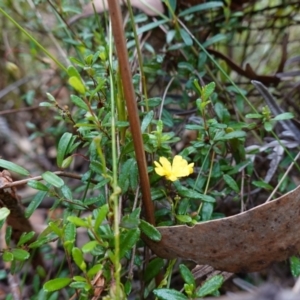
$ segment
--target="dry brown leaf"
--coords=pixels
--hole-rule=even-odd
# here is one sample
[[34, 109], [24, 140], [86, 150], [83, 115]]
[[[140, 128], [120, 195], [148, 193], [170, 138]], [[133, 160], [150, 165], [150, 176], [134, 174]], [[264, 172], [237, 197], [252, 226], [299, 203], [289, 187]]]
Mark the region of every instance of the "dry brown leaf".
[[153, 241], [147, 241], [148, 245], [158, 256], [169, 259], [180, 258], [192, 260], [200, 264], [206, 264], [211, 266], [218, 270], [236, 273], [239, 272], [251, 272], [258, 271], [265, 268], [274, 262], [286, 260], [289, 256], [299, 253], [300, 247], [300, 186], [278, 199], [256, 207], [250, 210], [231, 217], [200, 223], [192, 227], [183, 225], [170, 227], [157, 227], [162, 235], [161, 241], [157, 243]]
[[[159, 14], [156, 12], [163, 13], [164, 9], [161, 0], [131, 0], [131, 3], [132, 7], [135, 7], [141, 10], [145, 13], [150, 16], [155, 16]], [[107, 0], [94, 0], [92, 3], [92, 1], [88, 4], [83, 7], [83, 9], [82, 13], [71, 18], [68, 23], [71, 24], [82, 18], [84, 18], [94, 14], [93, 2], [97, 13], [101, 13], [108, 9], [108, 4]], [[121, 5], [127, 2], [126, 0], [119, 0], [119, 1]], [[150, 9], [153, 8], [154, 10]]]
[[92, 280], [92, 284], [94, 288], [94, 295], [92, 299], [93, 300], [101, 299], [100, 298], [102, 293], [104, 289], [105, 283], [105, 281], [102, 270], [101, 272], [100, 270], [96, 275], [94, 279]]

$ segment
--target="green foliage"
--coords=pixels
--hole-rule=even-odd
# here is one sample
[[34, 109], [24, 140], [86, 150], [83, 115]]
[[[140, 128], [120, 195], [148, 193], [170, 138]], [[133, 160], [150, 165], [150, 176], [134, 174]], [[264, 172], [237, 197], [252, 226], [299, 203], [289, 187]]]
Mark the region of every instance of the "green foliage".
[[[47, 100], [38, 104], [48, 112], [55, 112], [52, 125], [47, 133], [36, 130], [35, 136], [49, 135], [56, 141], [56, 164], [60, 171], [47, 171], [41, 174], [39, 179], [28, 179], [27, 185], [37, 191], [26, 208], [25, 215], [28, 219], [37, 209], [47, 196], [55, 201], [50, 209], [63, 208], [60, 218], [48, 220], [45, 230], [36, 237], [34, 232], [24, 232], [16, 244], [11, 248], [12, 228], [7, 226], [5, 238], [8, 247], [1, 250], [3, 261], [20, 264], [29, 259], [31, 250], [46, 249], [53, 242], [57, 242], [65, 254], [66, 265], [54, 266], [56, 278], [42, 282], [44, 275], [37, 274], [38, 280], [34, 288], [41, 300], [46, 295], [58, 300], [61, 288], [70, 298], [76, 293], [80, 293], [80, 299], [91, 299], [101, 286], [104, 299], [115, 299], [115, 294], [131, 296], [135, 271], [144, 280], [145, 294], [155, 295], [159, 299], [191, 299], [217, 294], [225, 279], [220, 275], [210, 277], [199, 288], [187, 264], [179, 264], [179, 271], [184, 282], [181, 291], [169, 288], [175, 261], [167, 261], [155, 256], [144, 268], [145, 257], [140, 249], [145, 246], [145, 237], [159, 243], [162, 237], [157, 228], [145, 220], [139, 169], [140, 157], [136, 156], [133, 138], [136, 128], [130, 128], [120, 71], [110, 34], [106, 35], [107, 19], [103, 17], [98, 23], [91, 19], [82, 21], [74, 31], [62, 24], [58, 24], [66, 31], [58, 31], [63, 46], [70, 51], [69, 61], [73, 64], [66, 68], [38, 43], [31, 34], [27, 33], [27, 42], [32, 44], [32, 54], [39, 48], [62, 68], [71, 93], [65, 104], [53, 94], [46, 93]], [[189, 225], [211, 220], [222, 215], [215, 210], [217, 200], [220, 204], [227, 194], [234, 200], [240, 200], [244, 184], [242, 178], [253, 178], [253, 164], [246, 149], [246, 141], [251, 130], [258, 128], [262, 136], [273, 130], [276, 122], [291, 119], [292, 113], [284, 113], [274, 116], [267, 105], [255, 110], [245, 96], [246, 91], [239, 89], [226, 73], [205, 49], [214, 45], [224, 47], [222, 41], [228, 40], [228, 32], [236, 21], [236, 17], [231, 15], [230, 8], [221, 1], [212, 1], [177, 11], [177, 1], [165, 1], [168, 11], [162, 19], [154, 22], [143, 15], [135, 16], [140, 24], [137, 34], [147, 33], [159, 26], [164, 26], [166, 33], [165, 53], [160, 55], [149, 43], [145, 43], [145, 52], [149, 52], [140, 63], [139, 70], [134, 69], [133, 80], [137, 101], [143, 143], [147, 158], [148, 173], [151, 187], [151, 198], [157, 208], [154, 215], [158, 226]], [[163, 157], [170, 162], [176, 150], [187, 164], [193, 164], [193, 171], [172, 182], [157, 173], [153, 162]], [[170, 75], [162, 68], [162, 64], [170, 54], [175, 71], [163, 97], [148, 97], [146, 86], [158, 78], [166, 78]], [[195, 137], [180, 149], [176, 149], [177, 143], [183, 139], [178, 130], [180, 121], [172, 111], [175, 106], [181, 111], [188, 110], [191, 103], [189, 95], [196, 95], [193, 105], [194, 114], [184, 126], [184, 130], [194, 133]], [[222, 16], [216, 25], [224, 31], [215, 33], [203, 43], [199, 42], [200, 38], [191, 34], [188, 27], [183, 26], [182, 20], [188, 25], [196, 26], [200, 16], [206, 24], [214, 21], [214, 16]], [[30, 172], [14, 163], [0, 159], [0, 167], [28, 177]], [[130, 47], [136, 44], [132, 38], [132, 23], [125, 25], [130, 61], [134, 63], [134, 54]], [[78, 7], [70, 7], [63, 0], [56, 9], [64, 17]], [[299, 259], [293, 256], [290, 260], [292, 274], [299, 277]], [[271, 191], [272, 185], [261, 180], [252, 180], [251, 185]], [[180, 91], [180, 103], [168, 96], [167, 89]], [[0, 208], [1, 225], [10, 213], [7, 208]], [[164, 273], [164, 278], [159, 287], [154, 288], [155, 278]], [[89, 239], [79, 246], [80, 232]], [[212, 62], [214, 70], [208, 69]], [[182, 53], [177, 59], [176, 52]], [[250, 124], [247, 119], [254, 119]]]
[[290, 267], [292, 275], [297, 278], [298, 276], [299, 278], [300, 272], [300, 261], [299, 257], [295, 256], [291, 256], [289, 260], [290, 260]]

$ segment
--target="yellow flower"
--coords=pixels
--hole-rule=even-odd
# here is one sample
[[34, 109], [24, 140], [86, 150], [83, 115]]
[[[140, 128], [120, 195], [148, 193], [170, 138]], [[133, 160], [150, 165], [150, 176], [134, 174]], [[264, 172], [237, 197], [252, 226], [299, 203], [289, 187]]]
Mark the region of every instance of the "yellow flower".
[[186, 160], [181, 157], [183, 156], [176, 155], [173, 160], [172, 166], [171, 163], [164, 157], [160, 157], [159, 159], [159, 163], [155, 161], [154, 160], [155, 167], [155, 171], [158, 175], [163, 176], [165, 176], [168, 180], [172, 181], [176, 181], [180, 177], [184, 177], [188, 176], [193, 173], [193, 169], [194, 163], [189, 164]]

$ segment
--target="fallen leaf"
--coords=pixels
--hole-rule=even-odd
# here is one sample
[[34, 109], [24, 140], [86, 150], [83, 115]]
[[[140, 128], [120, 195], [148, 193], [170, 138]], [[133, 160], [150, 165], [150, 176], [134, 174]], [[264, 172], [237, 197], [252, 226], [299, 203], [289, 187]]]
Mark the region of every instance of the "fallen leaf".
[[194, 261], [200, 264], [210, 265], [216, 269], [233, 273], [242, 272], [253, 272], [261, 270], [265, 268], [274, 262], [286, 260], [289, 256], [299, 253], [300, 247], [300, 185], [299, 187], [277, 199], [254, 208], [250, 210], [231, 217], [200, 223], [192, 227], [182, 225], [170, 227], [157, 227], [162, 236], [161, 242], [147, 241], [148, 246], [160, 257], [169, 259], [180, 258]]

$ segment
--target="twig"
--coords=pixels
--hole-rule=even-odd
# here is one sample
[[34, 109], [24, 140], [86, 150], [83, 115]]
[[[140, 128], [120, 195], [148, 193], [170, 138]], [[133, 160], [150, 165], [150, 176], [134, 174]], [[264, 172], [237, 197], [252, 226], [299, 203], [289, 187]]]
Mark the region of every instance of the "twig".
[[[34, 180], [38, 181], [43, 180], [42, 176], [37, 176], [33, 177], [9, 183], [5, 183], [4, 185], [0, 187], [0, 190], [3, 189], [18, 186], [23, 185], [28, 183], [28, 181]], [[67, 177], [80, 180], [82, 179], [82, 175], [77, 174], [68, 172], [60, 171], [59, 171], [52, 172], [58, 176], [65, 177]], [[99, 183], [97, 180], [91, 179], [90, 182], [95, 184]]]
[[155, 223], [153, 203], [151, 199], [149, 177], [148, 178], [146, 159], [140, 126], [137, 104], [135, 100], [135, 95], [132, 80], [132, 75], [130, 71], [128, 54], [124, 34], [120, 5], [117, 1], [112, 1], [108, 1], [109, 10], [112, 21], [112, 27], [118, 59], [119, 61], [121, 75], [128, 114], [134, 146], [141, 184], [142, 198], [145, 210], [145, 217], [148, 222], [154, 225]]
[[35, 106], [29, 107], [25, 107], [17, 109], [11, 109], [3, 111], [0, 112], [0, 116], [1, 115], [11, 114], [18, 113], [26, 111], [29, 111], [41, 108], [41, 107], [37, 105]]

